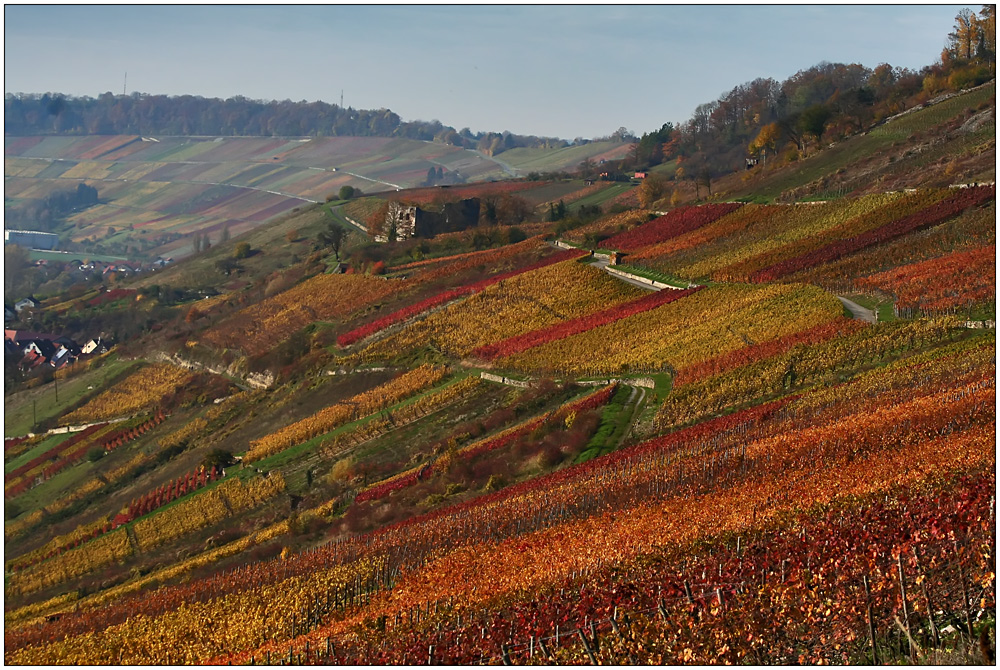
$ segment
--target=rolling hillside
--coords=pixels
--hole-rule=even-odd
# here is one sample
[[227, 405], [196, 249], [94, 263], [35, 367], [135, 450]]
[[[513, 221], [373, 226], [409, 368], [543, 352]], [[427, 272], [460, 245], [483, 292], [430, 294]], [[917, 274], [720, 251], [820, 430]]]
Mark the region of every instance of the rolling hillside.
[[[322, 202], [347, 185], [369, 193], [417, 186], [426, 180], [429, 168], [441, 168], [449, 180], [476, 182], [525, 173], [530, 170], [509, 167], [478, 153], [441, 144], [412, 140], [370, 137], [344, 138], [247, 138], [99, 136], [95, 137], [5, 137], [5, 199], [11, 204], [40, 198], [83, 182], [98, 188], [101, 204], [69, 217], [69, 238], [76, 242], [144, 243], [146, 254], [181, 257], [191, 252], [191, 235], [205, 232], [215, 242], [225, 227], [234, 235], [251, 229], [277, 215], [309, 203]], [[531, 150], [535, 162], [549, 170], [565, 169], [585, 157], [624, 151], [625, 143], [597, 143], [575, 148], [567, 165], [563, 150]]]
[[[69, 233], [82, 240], [159, 238], [151, 250], [183, 256], [195, 234], [210, 232], [213, 244], [152, 273], [90, 278], [65, 290], [49, 289], [8, 331], [5, 366], [5, 663], [9, 665], [715, 665], [993, 664], [996, 652], [996, 289], [995, 82], [936, 98], [833, 143], [788, 146], [776, 157], [722, 177], [687, 170], [680, 156], [646, 177], [613, 181], [551, 174], [586, 160], [614, 162], [629, 145], [510, 150], [492, 158], [443, 145], [387, 138], [246, 138], [38, 137], [5, 139], [6, 199], [15, 204], [82, 181], [97, 185], [102, 202], [69, 216]], [[480, 197], [484, 215], [466, 230], [376, 243], [364, 225], [393, 199], [432, 208]], [[38, 359], [62, 335], [83, 339], [98, 334], [113, 346], [58, 369]], [[440, 166], [470, 183], [423, 187], [428, 168]], [[365, 192], [344, 201], [329, 196], [344, 184]]]

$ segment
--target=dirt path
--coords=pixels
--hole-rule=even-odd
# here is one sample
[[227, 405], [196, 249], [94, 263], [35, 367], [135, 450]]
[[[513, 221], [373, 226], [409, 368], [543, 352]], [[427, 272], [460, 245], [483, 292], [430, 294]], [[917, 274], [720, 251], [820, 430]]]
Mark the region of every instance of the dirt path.
[[[647, 389], [644, 387], [633, 386], [627, 403], [632, 404], [632, 410], [627, 420], [628, 426], [623, 432], [615, 447], [616, 450], [621, 448], [626, 440], [635, 428], [636, 421], [645, 403]], [[636, 395], [640, 397], [632, 403]]]
[[875, 312], [863, 307], [852, 301], [840, 296], [836, 296], [842, 303], [852, 314], [853, 318], [863, 320], [870, 323], [876, 323], [876, 316]]

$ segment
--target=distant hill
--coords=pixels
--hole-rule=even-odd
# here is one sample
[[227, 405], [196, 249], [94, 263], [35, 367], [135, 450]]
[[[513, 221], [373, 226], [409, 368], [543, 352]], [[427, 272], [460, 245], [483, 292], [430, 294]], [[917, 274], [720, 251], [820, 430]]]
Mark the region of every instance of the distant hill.
[[[478, 152], [438, 143], [380, 137], [278, 138], [170, 137], [116, 135], [75, 137], [59, 136], [5, 137], [5, 203], [14, 207], [84, 183], [97, 187], [101, 203], [69, 217], [63, 235], [70, 241], [121, 253], [180, 256], [188, 253], [194, 233], [207, 234], [215, 242], [227, 227], [234, 236], [298, 206], [333, 198], [343, 185], [368, 193], [399, 190], [426, 184], [429, 170], [441, 171], [434, 183], [466, 183], [519, 175], [526, 171], [505, 165]], [[618, 141], [584, 144], [569, 154], [559, 149], [531, 149], [535, 162], [549, 170], [569, 169], [587, 156], [623, 154], [629, 146]]]

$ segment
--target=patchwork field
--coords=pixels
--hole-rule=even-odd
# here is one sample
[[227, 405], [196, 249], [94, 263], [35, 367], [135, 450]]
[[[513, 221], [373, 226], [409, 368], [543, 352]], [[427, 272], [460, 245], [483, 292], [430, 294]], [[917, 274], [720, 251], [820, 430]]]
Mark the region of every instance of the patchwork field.
[[[68, 218], [74, 242], [103, 241], [109, 228], [124, 229], [160, 242], [150, 254], [184, 256], [191, 252], [190, 235], [207, 232], [214, 241], [227, 226], [233, 235], [244, 232], [277, 215], [308, 203], [325, 201], [346, 184], [366, 192], [394, 191], [419, 185], [426, 179], [428, 167], [439, 167], [470, 182], [499, 178], [505, 173], [495, 161], [471, 151], [435, 143], [386, 138], [228, 138], [103, 136], [95, 137], [5, 137], [5, 197], [15, 202], [38, 199], [83, 182], [97, 188], [102, 204]], [[583, 145], [573, 155], [589, 156], [608, 151], [609, 147]], [[536, 150], [539, 160], [545, 160], [557, 150]]]

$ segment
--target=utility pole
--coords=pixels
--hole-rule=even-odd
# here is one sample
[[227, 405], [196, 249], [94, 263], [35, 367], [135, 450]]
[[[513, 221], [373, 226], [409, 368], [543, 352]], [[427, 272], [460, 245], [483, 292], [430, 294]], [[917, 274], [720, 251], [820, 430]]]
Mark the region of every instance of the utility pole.
[[127, 72], [126, 70], [125, 74], [123, 86], [123, 97], [127, 95]]

